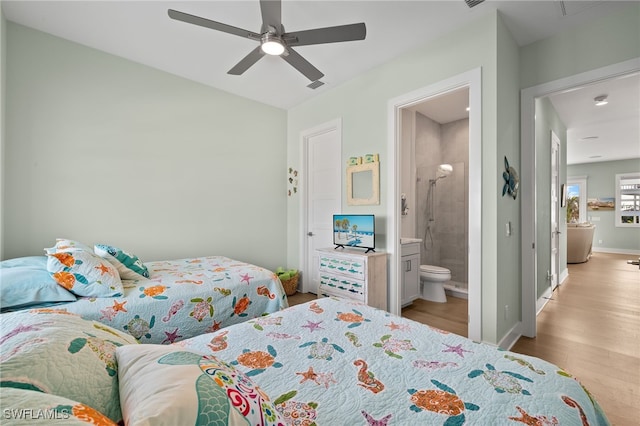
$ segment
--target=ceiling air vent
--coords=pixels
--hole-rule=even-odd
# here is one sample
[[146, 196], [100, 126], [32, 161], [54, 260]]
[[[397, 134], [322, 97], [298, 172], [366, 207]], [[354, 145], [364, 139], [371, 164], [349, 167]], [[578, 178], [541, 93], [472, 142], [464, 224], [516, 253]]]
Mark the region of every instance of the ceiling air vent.
[[475, 7], [476, 6], [485, 1], [486, 0], [465, 0], [465, 2], [469, 8]]
[[319, 80], [315, 80], [317, 81], [314, 81], [308, 85], [306, 86], [311, 89], [315, 89], [325, 84]]

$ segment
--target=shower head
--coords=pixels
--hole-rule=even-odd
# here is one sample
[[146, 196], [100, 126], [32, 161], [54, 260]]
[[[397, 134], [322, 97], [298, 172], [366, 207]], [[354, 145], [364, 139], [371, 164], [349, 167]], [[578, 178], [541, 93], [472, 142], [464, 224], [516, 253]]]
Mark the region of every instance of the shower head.
[[446, 177], [452, 173], [453, 171], [453, 167], [449, 164], [442, 164], [438, 166], [437, 172], [438, 178], [442, 178]]

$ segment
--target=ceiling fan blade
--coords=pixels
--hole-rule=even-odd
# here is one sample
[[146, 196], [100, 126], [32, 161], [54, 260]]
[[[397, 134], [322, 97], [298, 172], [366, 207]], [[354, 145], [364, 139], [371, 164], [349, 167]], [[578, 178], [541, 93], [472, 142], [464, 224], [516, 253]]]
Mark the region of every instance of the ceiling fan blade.
[[171, 9], [168, 9], [168, 14], [170, 18], [180, 21], [204, 27], [247, 38], [256, 40], [260, 40], [260, 34], [211, 20], [197, 16]]
[[242, 74], [264, 56], [264, 52], [262, 51], [261, 46], [259, 46], [253, 50], [239, 62], [231, 69], [226, 73], [233, 75], [240, 75]]
[[289, 46], [299, 46], [319, 44], [340, 42], [360, 40], [364, 40], [366, 36], [366, 27], [364, 23], [353, 24], [322, 28], [301, 31], [283, 34], [283, 37]]
[[310, 80], [315, 81], [320, 79], [325, 75], [316, 68], [299, 54], [292, 49], [290, 47], [288, 50], [288, 55], [281, 56], [282, 58], [304, 75]]
[[279, 36], [282, 32], [281, 15], [281, 0], [260, 0], [260, 4], [263, 23], [262, 30], [263, 33], [268, 31], [269, 26], [273, 27], [276, 31]]

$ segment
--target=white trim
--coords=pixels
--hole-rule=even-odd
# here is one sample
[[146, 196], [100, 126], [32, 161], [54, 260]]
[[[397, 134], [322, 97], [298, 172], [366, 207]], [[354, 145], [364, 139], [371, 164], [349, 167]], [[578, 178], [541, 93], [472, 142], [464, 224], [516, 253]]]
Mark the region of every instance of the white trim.
[[543, 295], [539, 298], [538, 299], [536, 303], [536, 315], [540, 313], [546, 305], [553, 295], [553, 290], [552, 292], [551, 287], [548, 287], [545, 291]]
[[568, 268], [565, 268], [561, 273], [559, 279], [559, 285], [562, 286], [566, 280], [567, 279], [569, 278], [569, 272]]
[[[633, 180], [637, 182], [640, 178], [640, 172], [633, 172], [629, 173], [615, 174], [615, 185], [616, 189], [615, 202], [615, 221], [614, 223], [615, 227], [632, 228], [636, 228], [640, 227], [640, 223], [637, 223], [635, 217], [632, 223], [623, 223], [620, 218], [624, 215], [621, 209], [621, 197], [622, 195], [621, 180], [626, 179]], [[633, 189], [634, 196], [637, 195]], [[633, 214], [637, 218], [637, 214]]]
[[[300, 132], [301, 150], [301, 154], [299, 176], [300, 199], [299, 214], [300, 229], [299, 236], [299, 245], [302, 258], [302, 268], [303, 272], [302, 277], [300, 291], [304, 293], [309, 292], [315, 293], [318, 289], [311, 289], [304, 277], [304, 271], [310, 276], [309, 272], [315, 265], [309, 265], [308, 247], [307, 234], [308, 230], [307, 213], [309, 207], [308, 190], [308, 179], [305, 179], [308, 168], [308, 143], [310, 138], [336, 130], [338, 134], [340, 142], [340, 148], [342, 152], [342, 120], [340, 117], [333, 120]], [[341, 172], [340, 187], [342, 189], [342, 174]], [[342, 202], [342, 197], [340, 197], [340, 205]]]
[[549, 94], [606, 79], [640, 71], [640, 57], [582, 73], [521, 90], [521, 195], [522, 259], [522, 326], [523, 335], [534, 338], [536, 334], [536, 313], [534, 308], [536, 304], [537, 262], [535, 246], [536, 240], [537, 218], [535, 192], [536, 187], [535, 158], [536, 154], [535, 141], [535, 99]]
[[599, 247], [593, 247], [592, 250], [594, 252], [610, 253], [615, 254], [638, 255], [640, 256], [640, 250], [624, 249], [611, 248]]
[[[401, 314], [401, 272], [399, 256], [399, 238], [401, 234], [400, 195], [400, 182], [397, 178], [400, 167], [400, 137], [401, 109], [417, 104], [435, 96], [464, 87], [469, 87], [469, 210], [476, 212], [482, 212], [481, 196], [482, 192], [482, 79], [481, 68], [476, 68], [469, 71], [392, 99], [388, 103], [388, 155], [389, 159], [388, 176], [388, 193], [387, 250], [390, 254], [389, 281], [389, 311], [397, 314]], [[468, 254], [469, 261], [468, 270], [469, 312], [468, 337], [473, 340], [482, 341], [482, 265], [481, 260], [482, 238], [482, 221], [481, 214], [469, 214]]]
[[517, 322], [498, 343], [498, 346], [502, 349], [506, 350], [510, 350], [517, 342], [521, 336], [521, 330], [522, 326], [521, 322]]

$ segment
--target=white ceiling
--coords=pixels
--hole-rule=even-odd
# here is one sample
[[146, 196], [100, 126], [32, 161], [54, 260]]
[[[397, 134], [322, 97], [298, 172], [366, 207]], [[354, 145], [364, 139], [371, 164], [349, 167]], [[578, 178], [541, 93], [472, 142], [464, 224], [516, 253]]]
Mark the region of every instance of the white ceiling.
[[[625, 1], [523, 1], [500, 1], [488, 0], [470, 9], [463, 0], [423, 0], [401, 1], [364, 0], [349, 1], [283, 0], [282, 21], [287, 32], [362, 22], [367, 26], [366, 40], [298, 47], [294, 49], [326, 75], [321, 81], [326, 84], [314, 90], [306, 87], [310, 82], [281, 58], [265, 56], [241, 76], [228, 75], [227, 71], [258, 45], [255, 41], [170, 19], [166, 12], [170, 8], [259, 33], [261, 18], [259, 0], [210, 1], [76, 1], [20, 1], [2, 0], [2, 8], [6, 19], [42, 31], [244, 97], [285, 109], [295, 106], [397, 56], [498, 9], [518, 45], [522, 46], [550, 36], [574, 25], [593, 21], [619, 7]], [[580, 125], [571, 107], [556, 107], [572, 132], [594, 122], [593, 118]], [[635, 147], [639, 143], [636, 129]]]

